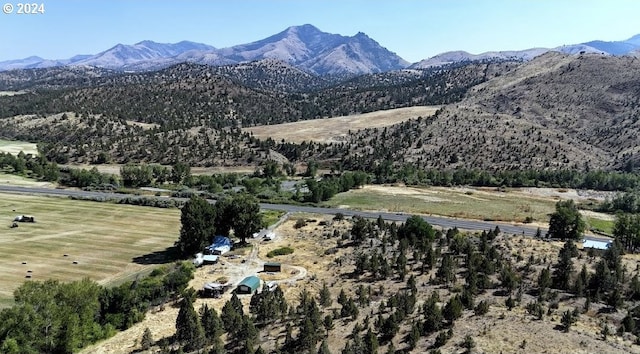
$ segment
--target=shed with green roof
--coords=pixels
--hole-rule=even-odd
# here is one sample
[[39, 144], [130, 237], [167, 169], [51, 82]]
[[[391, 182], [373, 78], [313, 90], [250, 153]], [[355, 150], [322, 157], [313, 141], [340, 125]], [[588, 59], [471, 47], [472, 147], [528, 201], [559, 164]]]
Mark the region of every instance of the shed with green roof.
[[259, 277], [255, 276], [251, 276], [244, 278], [239, 284], [235, 290], [239, 294], [252, 294], [259, 288], [261, 281]]

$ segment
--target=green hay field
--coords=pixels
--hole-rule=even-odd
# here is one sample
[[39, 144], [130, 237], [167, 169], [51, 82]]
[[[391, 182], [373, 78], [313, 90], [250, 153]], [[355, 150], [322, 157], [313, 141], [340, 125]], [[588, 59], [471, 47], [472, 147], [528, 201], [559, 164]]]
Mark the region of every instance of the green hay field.
[[[102, 284], [117, 283], [145, 272], [162, 260], [144, 260], [145, 255], [149, 256], [156, 252], [160, 254], [177, 240], [180, 227], [180, 211], [176, 209], [166, 209], [74, 200], [63, 198], [19, 195], [0, 193], [0, 299], [0, 308], [11, 304], [14, 290], [25, 281], [30, 281], [25, 277], [31, 274], [31, 280], [45, 280], [50, 278], [65, 281], [76, 280], [88, 277]], [[37, 223], [20, 223], [18, 228], [9, 228], [15, 215], [33, 215]]]

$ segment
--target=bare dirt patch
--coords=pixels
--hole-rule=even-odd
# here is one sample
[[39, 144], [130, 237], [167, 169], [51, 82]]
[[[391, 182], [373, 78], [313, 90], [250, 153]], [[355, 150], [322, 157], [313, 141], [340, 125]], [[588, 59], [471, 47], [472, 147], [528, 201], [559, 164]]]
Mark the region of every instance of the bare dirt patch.
[[144, 130], [148, 130], [159, 127], [159, 125], [154, 123], [146, 123], [129, 120], [126, 121], [128, 125], [138, 126], [142, 128]]
[[282, 140], [299, 143], [303, 141], [311, 141], [327, 143], [331, 142], [342, 141], [347, 137], [349, 132], [366, 128], [385, 127], [405, 121], [412, 118], [416, 118], [420, 116], [424, 118], [432, 115], [441, 107], [435, 106], [419, 106], [415, 107], [400, 108], [340, 117], [311, 120], [289, 123], [244, 128], [243, 130], [247, 132], [251, 132], [257, 137], [265, 140], [268, 136], [277, 141]]

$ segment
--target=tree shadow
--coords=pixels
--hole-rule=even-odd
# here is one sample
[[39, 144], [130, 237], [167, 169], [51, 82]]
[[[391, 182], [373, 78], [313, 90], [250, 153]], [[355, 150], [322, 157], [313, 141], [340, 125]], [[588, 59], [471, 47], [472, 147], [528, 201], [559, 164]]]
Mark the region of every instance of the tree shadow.
[[599, 314], [610, 314], [618, 312], [616, 311], [618, 310], [614, 307], [610, 306], [606, 306], [601, 308], [596, 312]]
[[566, 333], [567, 331], [565, 326], [560, 324], [558, 324], [554, 326], [554, 330], [555, 330], [559, 331], [564, 332]]
[[173, 262], [179, 259], [179, 252], [175, 246], [171, 246], [161, 251], [157, 251], [143, 255], [135, 257], [132, 260], [134, 263], [144, 265], [150, 265], [165, 264]]

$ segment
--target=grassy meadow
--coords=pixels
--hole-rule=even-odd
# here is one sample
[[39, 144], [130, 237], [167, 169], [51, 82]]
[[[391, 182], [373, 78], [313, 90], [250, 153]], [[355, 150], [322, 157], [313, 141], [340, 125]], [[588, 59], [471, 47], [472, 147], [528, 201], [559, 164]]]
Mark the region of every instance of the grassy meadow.
[[[166, 209], [74, 200], [63, 198], [19, 195], [0, 193], [0, 261], [0, 270], [3, 275], [0, 279], [0, 307], [11, 305], [13, 291], [31, 276], [30, 280], [45, 280], [50, 278], [65, 281], [76, 280], [88, 277], [102, 284], [117, 283], [147, 271], [161, 260], [162, 252], [177, 240], [180, 227], [180, 211], [176, 209]], [[19, 223], [19, 228], [9, 228], [15, 216], [24, 214], [35, 216], [36, 223]]]

